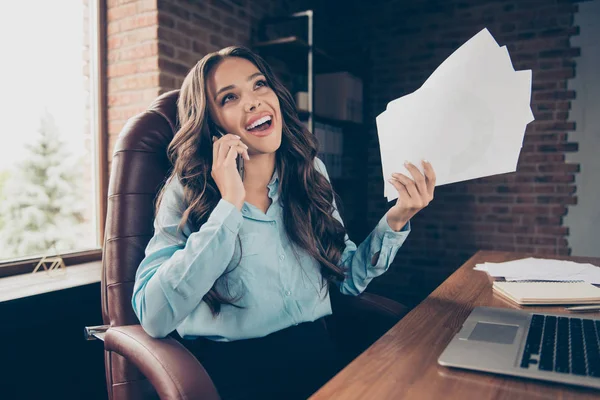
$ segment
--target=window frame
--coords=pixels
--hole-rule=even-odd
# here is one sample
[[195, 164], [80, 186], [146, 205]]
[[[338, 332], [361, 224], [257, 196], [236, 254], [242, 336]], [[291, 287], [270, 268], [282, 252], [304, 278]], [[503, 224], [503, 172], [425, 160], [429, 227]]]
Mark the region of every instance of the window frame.
[[[75, 265], [94, 261], [98, 261], [102, 259], [104, 231], [107, 211], [108, 176], [108, 135], [107, 112], [107, 77], [106, 73], [107, 65], [107, 7], [106, 0], [90, 0], [90, 23], [96, 24], [96, 29], [90, 31], [90, 43], [96, 45], [90, 50], [95, 52], [90, 70], [90, 77], [94, 80], [95, 88], [92, 94], [96, 104], [92, 125], [95, 129], [94, 141], [95, 149], [95, 156], [93, 170], [95, 176], [96, 200], [96, 215], [95, 220], [97, 235], [96, 249], [60, 254], [64, 261], [66, 266]], [[35, 267], [42, 257], [27, 257], [0, 262], [0, 278], [32, 272]]]

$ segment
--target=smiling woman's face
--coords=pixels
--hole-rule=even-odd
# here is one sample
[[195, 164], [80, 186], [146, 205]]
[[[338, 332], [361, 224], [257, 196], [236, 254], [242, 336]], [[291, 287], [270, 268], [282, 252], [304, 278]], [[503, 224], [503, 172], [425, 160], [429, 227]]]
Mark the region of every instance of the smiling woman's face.
[[211, 70], [207, 77], [207, 91], [209, 108], [212, 118], [219, 126], [224, 133], [236, 134], [241, 137], [243, 142], [249, 147], [248, 151], [249, 155], [258, 154], [273, 153], [278, 149], [281, 143], [282, 131], [282, 121], [279, 101], [277, 95], [268, 85], [265, 77], [252, 62], [240, 57], [230, 57], [222, 61]]

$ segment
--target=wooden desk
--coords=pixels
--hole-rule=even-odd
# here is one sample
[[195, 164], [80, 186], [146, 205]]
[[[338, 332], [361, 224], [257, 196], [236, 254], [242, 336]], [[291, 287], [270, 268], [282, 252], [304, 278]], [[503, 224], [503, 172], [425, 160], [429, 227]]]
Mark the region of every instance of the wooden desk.
[[[493, 293], [489, 277], [484, 272], [472, 271], [476, 263], [505, 261], [531, 256], [527, 254], [482, 251], [477, 253], [389, 331], [312, 396], [310, 400], [333, 399], [399, 399], [403, 398], [420, 399], [525, 399], [540, 398], [585, 399], [600, 398], [600, 392], [589, 389], [472, 371], [447, 368], [437, 365], [437, 359], [475, 306], [486, 306], [510, 308], [522, 308], [504, 300]], [[573, 257], [555, 257], [561, 259], [592, 263], [600, 267], [600, 259]], [[563, 307], [528, 307], [524, 309], [566, 313]], [[599, 316], [598, 312], [584, 315]]]

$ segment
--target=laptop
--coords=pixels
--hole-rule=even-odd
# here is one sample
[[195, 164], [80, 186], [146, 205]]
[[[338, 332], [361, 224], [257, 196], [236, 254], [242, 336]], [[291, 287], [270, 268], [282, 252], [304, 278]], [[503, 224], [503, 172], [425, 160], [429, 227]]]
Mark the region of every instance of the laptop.
[[567, 315], [485, 307], [477, 307], [471, 313], [461, 328], [437, 360], [440, 365], [556, 382], [583, 386], [600, 389], [600, 318], [592, 318], [579, 315]]

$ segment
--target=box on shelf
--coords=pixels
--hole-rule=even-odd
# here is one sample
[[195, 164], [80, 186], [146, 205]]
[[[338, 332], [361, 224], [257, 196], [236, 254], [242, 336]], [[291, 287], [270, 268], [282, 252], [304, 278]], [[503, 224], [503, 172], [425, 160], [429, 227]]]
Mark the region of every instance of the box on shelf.
[[362, 81], [353, 75], [347, 72], [335, 72], [337, 73], [317, 74], [315, 78], [315, 114], [321, 116], [334, 119], [351, 121], [359, 123], [363, 123], [363, 117], [362, 113], [363, 109], [363, 88]]
[[304, 111], [308, 111], [308, 92], [301, 91], [296, 93], [295, 98], [296, 106], [297, 110]]
[[343, 132], [341, 128], [317, 122], [315, 122], [315, 135], [319, 143], [318, 157], [322, 160], [326, 167], [330, 178], [338, 178], [342, 177], [343, 171], [342, 166], [343, 144]]

